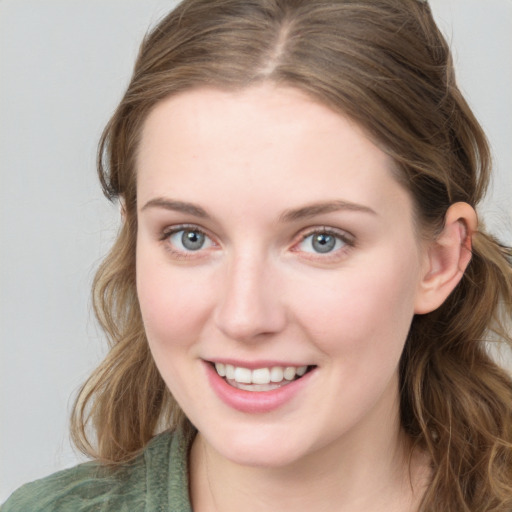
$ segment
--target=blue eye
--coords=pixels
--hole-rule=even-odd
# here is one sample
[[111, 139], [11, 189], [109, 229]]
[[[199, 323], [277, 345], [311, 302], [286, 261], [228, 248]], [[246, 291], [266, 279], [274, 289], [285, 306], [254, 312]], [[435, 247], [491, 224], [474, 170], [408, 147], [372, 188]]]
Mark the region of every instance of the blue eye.
[[300, 250], [310, 253], [324, 254], [329, 253], [342, 248], [348, 243], [343, 240], [341, 236], [325, 231], [319, 231], [306, 236], [305, 236], [299, 245]]
[[184, 228], [173, 232], [169, 235], [168, 239], [172, 246], [179, 251], [186, 252], [192, 252], [207, 248], [211, 246], [212, 242], [208, 236], [207, 236], [201, 231], [197, 229], [188, 229]]

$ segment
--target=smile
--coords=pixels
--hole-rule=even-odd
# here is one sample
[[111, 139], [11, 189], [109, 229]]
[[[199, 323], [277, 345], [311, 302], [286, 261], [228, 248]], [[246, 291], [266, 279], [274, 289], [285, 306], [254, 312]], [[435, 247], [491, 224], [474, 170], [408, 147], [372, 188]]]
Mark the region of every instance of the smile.
[[297, 366], [266, 362], [255, 363], [243, 366], [235, 362], [203, 360], [204, 366], [208, 380], [213, 391], [227, 406], [240, 412], [254, 414], [271, 412], [292, 402], [299, 396], [303, 396], [315, 381], [318, 371], [318, 365], [305, 365]]
[[231, 365], [232, 364], [215, 363], [215, 369], [218, 375], [223, 378], [230, 385], [238, 389], [255, 392], [270, 391], [286, 385], [295, 380], [303, 376], [308, 370], [308, 366], [276, 366], [253, 369]]

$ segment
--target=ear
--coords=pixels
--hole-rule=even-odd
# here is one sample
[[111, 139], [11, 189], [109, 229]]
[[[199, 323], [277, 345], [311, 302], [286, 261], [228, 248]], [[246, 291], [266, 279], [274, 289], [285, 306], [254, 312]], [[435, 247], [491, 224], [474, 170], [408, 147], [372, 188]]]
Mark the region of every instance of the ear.
[[425, 256], [426, 260], [422, 277], [416, 297], [415, 314], [426, 314], [440, 307], [454, 289], [461, 279], [471, 259], [471, 238], [477, 227], [477, 217], [474, 209], [467, 203], [459, 202], [450, 206], [446, 213], [444, 227], [439, 236], [427, 246]]

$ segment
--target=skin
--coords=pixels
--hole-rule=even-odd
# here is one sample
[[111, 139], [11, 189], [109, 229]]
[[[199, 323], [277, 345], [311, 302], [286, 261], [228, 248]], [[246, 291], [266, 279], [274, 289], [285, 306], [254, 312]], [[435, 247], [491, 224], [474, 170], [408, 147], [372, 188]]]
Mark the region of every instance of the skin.
[[[428, 462], [422, 454], [413, 454], [410, 481], [408, 442], [399, 425], [398, 363], [413, 316], [437, 308], [457, 283], [469, 259], [469, 231], [476, 221], [467, 204], [451, 209], [445, 231], [434, 244], [419, 240], [414, 225], [412, 198], [393, 176], [391, 159], [371, 142], [357, 125], [298, 91], [266, 84], [234, 94], [210, 89], [191, 90], [158, 103], [144, 124], [138, 158], [137, 194], [138, 200], [137, 289], [148, 341], [157, 366], [171, 392], [199, 432], [191, 449], [191, 494], [194, 510], [334, 510], [388, 510], [415, 510], [428, 474]], [[292, 399], [272, 412], [250, 414], [233, 409], [219, 399], [206, 379], [205, 362], [221, 358], [250, 362], [268, 360], [316, 366], [308, 382]], [[190, 252], [180, 243], [183, 226], [206, 233], [205, 246]], [[328, 253], [317, 253], [310, 234], [327, 231], [337, 238], [336, 247]], [[304, 207], [336, 201], [337, 208], [304, 216]]]

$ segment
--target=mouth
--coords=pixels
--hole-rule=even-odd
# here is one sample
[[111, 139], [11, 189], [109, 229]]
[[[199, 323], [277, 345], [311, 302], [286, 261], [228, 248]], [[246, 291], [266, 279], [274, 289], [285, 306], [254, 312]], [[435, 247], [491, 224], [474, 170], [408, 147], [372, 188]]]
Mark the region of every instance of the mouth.
[[315, 365], [293, 366], [275, 366], [258, 368], [254, 369], [217, 362], [218, 363], [210, 363], [217, 373], [226, 383], [234, 388], [246, 391], [257, 392], [271, 391], [280, 388], [300, 379], [315, 368]]

